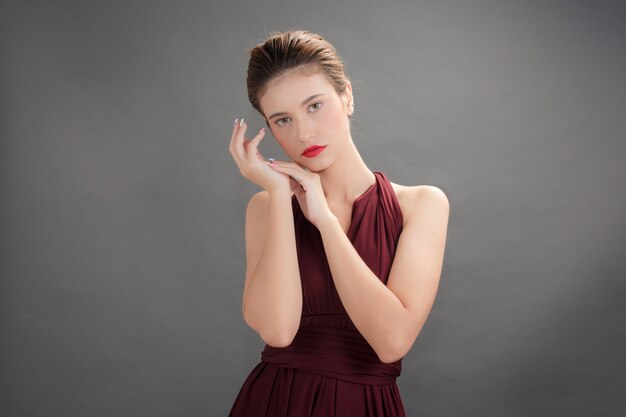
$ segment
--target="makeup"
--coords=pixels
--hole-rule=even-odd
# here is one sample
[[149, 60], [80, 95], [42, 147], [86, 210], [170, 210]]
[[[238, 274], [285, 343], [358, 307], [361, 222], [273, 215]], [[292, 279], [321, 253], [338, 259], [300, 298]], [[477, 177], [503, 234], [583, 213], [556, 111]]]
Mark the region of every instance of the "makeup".
[[308, 157], [314, 157], [319, 154], [324, 150], [326, 146], [323, 146], [315, 145], [305, 149], [305, 150], [302, 154], [303, 156]]

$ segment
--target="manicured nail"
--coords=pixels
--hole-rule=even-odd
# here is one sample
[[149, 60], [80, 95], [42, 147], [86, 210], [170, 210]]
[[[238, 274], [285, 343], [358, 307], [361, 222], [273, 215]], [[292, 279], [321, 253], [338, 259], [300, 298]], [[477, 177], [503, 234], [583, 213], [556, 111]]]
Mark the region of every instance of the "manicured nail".
[[265, 128], [261, 128], [259, 132], [262, 133], [266, 132], [265, 131]]
[[237, 124], [239, 119], [237, 117], [234, 123], [234, 127], [236, 127]]
[[243, 124], [244, 120], [243, 118], [242, 118], [239, 123], [240, 128]]

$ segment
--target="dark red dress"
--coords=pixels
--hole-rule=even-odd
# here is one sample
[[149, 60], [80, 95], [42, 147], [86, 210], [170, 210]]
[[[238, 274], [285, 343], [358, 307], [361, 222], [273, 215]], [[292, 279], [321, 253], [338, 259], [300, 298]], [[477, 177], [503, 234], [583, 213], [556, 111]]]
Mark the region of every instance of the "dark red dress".
[[[292, 201], [298, 258], [303, 292], [303, 308], [300, 327], [292, 343], [287, 347], [279, 348], [266, 345], [261, 355], [261, 362], [253, 369], [241, 388], [231, 409], [228, 417], [395, 417], [406, 416], [396, 381], [401, 372], [401, 360], [390, 364], [381, 362], [374, 351], [355, 327], [342, 304], [334, 284], [319, 231], [304, 215], [294, 194]], [[350, 225], [347, 235], [360, 256], [381, 281], [386, 284], [403, 224], [403, 218], [397, 198], [387, 177], [379, 172], [374, 172], [377, 181], [354, 201]]]

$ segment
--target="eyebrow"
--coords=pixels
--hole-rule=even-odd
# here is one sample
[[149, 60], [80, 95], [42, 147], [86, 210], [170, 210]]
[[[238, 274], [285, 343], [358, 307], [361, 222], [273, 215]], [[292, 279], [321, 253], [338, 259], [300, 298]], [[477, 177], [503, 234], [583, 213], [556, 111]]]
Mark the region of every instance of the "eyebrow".
[[[322, 93], [317, 93], [319, 94], [315, 94], [309, 97], [302, 102], [301, 105], [304, 105], [309, 101], [315, 98], [326, 94]], [[271, 119], [277, 116], [287, 115], [289, 113], [283, 112], [276, 112], [278, 113], [274, 113], [267, 118], [270, 119]]]

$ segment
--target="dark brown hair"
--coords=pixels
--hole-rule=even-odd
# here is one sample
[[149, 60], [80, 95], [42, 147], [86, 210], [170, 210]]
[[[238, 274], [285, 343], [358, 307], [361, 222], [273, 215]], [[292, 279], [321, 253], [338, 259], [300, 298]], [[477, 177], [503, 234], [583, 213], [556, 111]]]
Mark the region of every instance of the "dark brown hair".
[[250, 56], [247, 73], [247, 87], [249, 100], [253, 107], [265, 118], [260, 106], [260, 99], [266, 91], [270, 81], [290, 71], [295, 70], [307, 75], [318, 73], [323, 73], [339, 95], [345, 92], [349, 80], [344, 71], [344, 63], [334, 47], [320, 35], [304, 30], [297, 29], [284, 32], [272, 32], [267, 39], [249, 50]]

